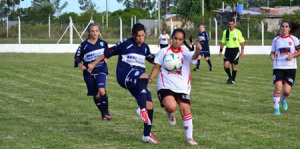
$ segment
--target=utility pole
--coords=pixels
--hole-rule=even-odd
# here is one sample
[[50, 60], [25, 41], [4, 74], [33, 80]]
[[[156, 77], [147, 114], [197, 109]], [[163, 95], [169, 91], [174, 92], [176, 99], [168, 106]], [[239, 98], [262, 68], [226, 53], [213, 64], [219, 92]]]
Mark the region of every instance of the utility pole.
[[106, 28], [108, 28], [108, 0], [106, 0]]
[[158, 25], [159, 35], [161, 32], [161, 27], [160, 29], [161, 24], [159, 23], [161, 23], [160, 18], [160, 0], [158, 0]]
[[202, 16], [204, 16], [204, 0], [202, 0]]

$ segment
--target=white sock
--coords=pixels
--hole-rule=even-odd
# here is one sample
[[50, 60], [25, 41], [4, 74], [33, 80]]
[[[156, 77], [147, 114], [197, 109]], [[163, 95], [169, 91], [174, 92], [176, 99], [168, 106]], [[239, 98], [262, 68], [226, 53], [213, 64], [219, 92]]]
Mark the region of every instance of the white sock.
[[192, 117], [191, 113], [188, 114], [182, 117], [184, 128], [185, 128], [186, 136], [187, 139], [192, 138], [193, 138], [193, 130]]
[[273, 96], [274, 106], [275, 109], [279, 108], [280, 94], [281, 93], [274, 92]]

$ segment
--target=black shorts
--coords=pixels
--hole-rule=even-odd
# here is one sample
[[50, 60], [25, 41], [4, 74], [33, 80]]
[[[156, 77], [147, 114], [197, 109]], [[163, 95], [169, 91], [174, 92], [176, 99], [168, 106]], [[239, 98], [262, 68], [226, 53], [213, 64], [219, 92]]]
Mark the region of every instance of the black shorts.
[[226, 48], [225, 54], [224, 57], [224, 62], [227, 61], [229, 61], [231, 63], [238, 64], [240, 52], [239, 53], [239, 48]]
[[283, 83], [286, 82], [292, 87], [294, 83], [296, 74], [296, 69], [273, 69], [273, 81], [274, 85], [277, 81], [282, 81]]
[[209, 51], [205, 51], [205, 52], [200, 51], [200, 54], [199, 55], [203, 56], [203, 54], [205, 58], [208, 57], [210, 57], [210, 52]]
[[173, 96], [177, 102], [181, 102], [186, 103], [190, 105], [190, 98], [188, 94], [182, 93], [176, 93], [169, 89], [161, 89], [157, 91], [158, 97], [161, 104], [161, 107], [163, 107], [162, 102], [163, 99], [168, 96]]
[[167, 47], [169, 45], [167, 44], [160, 44], [160, 47], [161, 49]]

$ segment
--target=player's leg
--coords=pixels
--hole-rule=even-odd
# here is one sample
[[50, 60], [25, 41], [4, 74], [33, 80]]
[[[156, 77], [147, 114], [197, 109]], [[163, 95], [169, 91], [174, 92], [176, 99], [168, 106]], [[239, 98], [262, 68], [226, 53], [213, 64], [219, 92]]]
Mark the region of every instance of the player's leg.
[[237, 72], [237, 64], [233, 63], [232, 64], [232, 84], [235, 84], [235, 80]]
[[296, 73], [296, 69], [286, 69], [288, 70], [284, 70], [285, 78], [286, 78], [284, 84], [283, 91], [282, 95], [280, 99], [282, 106], [283, 111], [287, 111], [288, 109], [287, 99], [290, 94], [290, 92], [292, 88], [293, 84], [295, 80]]
[[200, 64], [201, 56], [202, 58], [202, 53], [201, 51], [197, 59], [196, 68], [192, 69], [195, 71], [199, 71]]
[[176, 125], [176, 120], [174, 114], [176, 112], [177, 104], [176, 99], [175, 101], [174, 95], [171, 90], [162, 90], [158, 91], [159, 97], [161, 97], [161, 99], [160, 99], [162, 107], [164, 107], [164, 109], [167, 114], [168, 118], [168, 122], [172, 125]]
[[227, 82], [225, 83], [230, 84], [231, 84], [232, 80], [232, 78], [229, 66], [231, 60], [231, 56], [230, 53], [231, 55], [231, 50], [229, 50], [226, 48], [224, 56], [224, 69], [228, 77]]
[[190, 109], [190, 103], [184, 102], [187, 100], [189, 101], [189, 99], [179, 99], [180, 100], [179, 102], [180, 110], [182, 117], [184, 127], [186, 135], [187, 141], [187, 143], [193, 145], [197, 145], [197, 143], [193, 138], [193, 130], [192, 115]]
[[97, 75], [96, 78], [97, 85], [99, 94], [101, 98], [101, 107], [103, 112], [103, 116], [102, 119], [105, 120], [111, 120], [112, 118], [108, 110], [109, 108], [108, 95], [107, 97], [106, 90], [106, 83], [107, 75], [105, 73], [101, 73]]
[[209, 56], [210, 58], [210, 53], [208, 52], [204, 54], [206, 62], [207, 62], [210, 68], [209, 69], [211, 72], [213, 70], [213, 66], [212, 66]]
[[275, 87], [273, 95], [274, 109], [275, 109], [274, 114], [276, 115], [280, 115], [279, 104], [280, 98], [280, 94], [282, 87], [283, 82], [281, 81], [277, 81], [274, 83]]
[[240, 56], [239, 48], [236, 48], [232, 49], [232, 62], [231, 60], [232, 66], [232, 84], [235, 84], [235, 80], [237, 72], [237, 67], [239, 60], [239, 54]]
[[[148, 75], [146, 73], [142, 73], [144, 74], [141, 74], [137, 82], [137, 101], [141, 111], [140, 112], [141, 119], [146, 123], [151, 124], [151, 122], [147, 111], [149, 110], [147, 109], [146, 108], [147, 102], [146, 102], [148, 98], [148, 92], [149, 92], [147, 87], [148, 85]], [[153, 109], [148, 109], [151, 110]]]

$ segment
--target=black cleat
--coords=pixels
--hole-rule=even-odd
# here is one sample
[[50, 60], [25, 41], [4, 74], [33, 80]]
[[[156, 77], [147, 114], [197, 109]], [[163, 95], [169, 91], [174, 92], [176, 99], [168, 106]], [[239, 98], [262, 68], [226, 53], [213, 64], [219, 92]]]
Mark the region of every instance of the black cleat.
[[199, 69], [197, 68], [192, 69], [195, 71], [199, 71]]
[[210, 66], [209, 71], [212, 71], [213, 69], [213, 67], [211, 67]]
[[232, 78], [228, 78], [227, 82], [225, 83], [228, 84], [232, 84]]
[[102, 119], [105, 120], [111, 120], [112, 118], [111, 113], [110, 115], [109, 111], [105, 112], [102, 114]]

